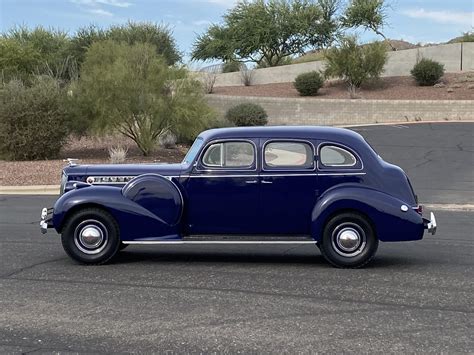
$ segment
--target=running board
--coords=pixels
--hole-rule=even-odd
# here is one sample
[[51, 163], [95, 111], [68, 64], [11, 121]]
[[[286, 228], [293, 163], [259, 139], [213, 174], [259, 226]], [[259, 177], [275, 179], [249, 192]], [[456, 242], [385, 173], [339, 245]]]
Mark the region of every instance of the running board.
[[308, 236], [207, 236], [198, 236], [194, 235], [185, 237], [179, 240], [147, 240], [123, 241], [124, 244], [146, 245], [165, 244], [173, 245], [190, 244], [315, 244], [316, 242], [314, 239]]

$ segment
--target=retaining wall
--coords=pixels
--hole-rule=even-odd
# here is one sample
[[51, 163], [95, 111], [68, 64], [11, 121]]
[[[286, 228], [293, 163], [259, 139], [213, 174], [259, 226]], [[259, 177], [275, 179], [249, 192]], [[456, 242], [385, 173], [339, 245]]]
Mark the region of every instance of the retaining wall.
[[222, 120], [228, 108], [240, 103], [245, 102], [252, 102], [260, 104], [268, 113], [270, 125], [341, 125], [420, 121], [445, 121], [474, 120], [474, 100], [368, 100], [293, 98], [251, 97], [239, 97], [219, 95], [208, 95], [207, 100], [211, 106], [215, 108]]
[[[419, 58], [429, 58], [441, 62], [445, 67], [446, 72], [474, 71], [474, 42], [465, 42], [412, 49], [393, 52], [388, 52], [388, 59], [383, 76], [408, 76]], [[314, 70], [318, 71], [324, 69], [324, 62], [320, 61], [305, 63], [268, 68], [258, 69], [253, 71], [253, 85], [288, 82], [292, 82], [298, 74]], [[239, 73], [225, 73], [217, 75], [215, 86], [235, 86], [242, 85], [241, 78]]]

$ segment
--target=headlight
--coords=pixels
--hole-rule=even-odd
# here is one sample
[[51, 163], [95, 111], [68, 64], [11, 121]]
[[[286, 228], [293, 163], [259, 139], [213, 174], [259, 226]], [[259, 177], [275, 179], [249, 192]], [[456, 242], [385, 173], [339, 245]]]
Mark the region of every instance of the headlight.
[[65, 172], [63, 170], [60, 183], [60, 197], [63, 193], [64, 195], [65, 186], [68, 180], [68, 178]]

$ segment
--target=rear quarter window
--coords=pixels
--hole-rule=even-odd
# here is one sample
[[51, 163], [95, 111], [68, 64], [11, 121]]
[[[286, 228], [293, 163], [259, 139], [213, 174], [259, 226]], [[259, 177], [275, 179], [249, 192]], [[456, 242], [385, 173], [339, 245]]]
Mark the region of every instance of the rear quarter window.
[[353, 151], [348, 148], [336, 144], [332, 144], [328, 143], [320, 146], [318, 154], [319, 159], [318, 160], [321, 168], [336, 169], [342, 168], [345, 169], [357, 169], [362, 167], [360, 159]]

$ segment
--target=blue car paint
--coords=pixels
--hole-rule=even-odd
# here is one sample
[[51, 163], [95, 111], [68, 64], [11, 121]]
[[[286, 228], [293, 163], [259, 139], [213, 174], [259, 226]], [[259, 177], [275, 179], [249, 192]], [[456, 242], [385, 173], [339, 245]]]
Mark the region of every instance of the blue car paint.
[[[385, 241], [417, 240], [422, 238], [424, 229], [422, 217], [410, 208], [406, 213], [400, 210], [401, 205], [416, 206], [415, 198], [405, 174], [399, 167], [384, 162], [359, 134], [349, 130], [325, 127], [254, 127], [207, 130], [199, 135], [203, 142], [195, 159], [191, 162], [181, 164], [97, 165], [66, 167], [65, 171], [69, 181], [86, 181], [87, 176], [138, 176], [144, 174], [153, 174], [167, 177], [179, 191], [182, 199], [177, 199], [176, 194], [163, 200], [163, 185], [151, 186], [156, 180], [141, 177], [133, 180], [126, 185], [85, 187], [67, 192], [54, 204], [53, 225], [60, 232], [67, 212], [85, 205], [94, 205], [103, 207], [113, 215], [120, 227], [121, 238], [125, 241], [144, 240], [181, 239], [184, 235], [202, 234], [275, 235], [310, 235], [316, 240], [320, 240], [325, 222], [338, 211], [353, 210], [368, 215], [380, 240]], [[303, 140], [313, 145], [316, 165], [313, 169], [302, 170], [262, 169], [262, 148], [267, 140]], [[257, 148], [254, 164], [246, 169], [205, 169], [200, 162], [200, 157], [211, 142], [234, 139], [252, 141]], [[358, 157], [357, 164], [351, 168], [327, 168], [320, 165], [317, 158], [318, 147], [327, 143], [338, 145], [348, 148]], [[144, 190], [142, 195], [132, 197], [128, 192], [133, 184], [136, 191]]]

